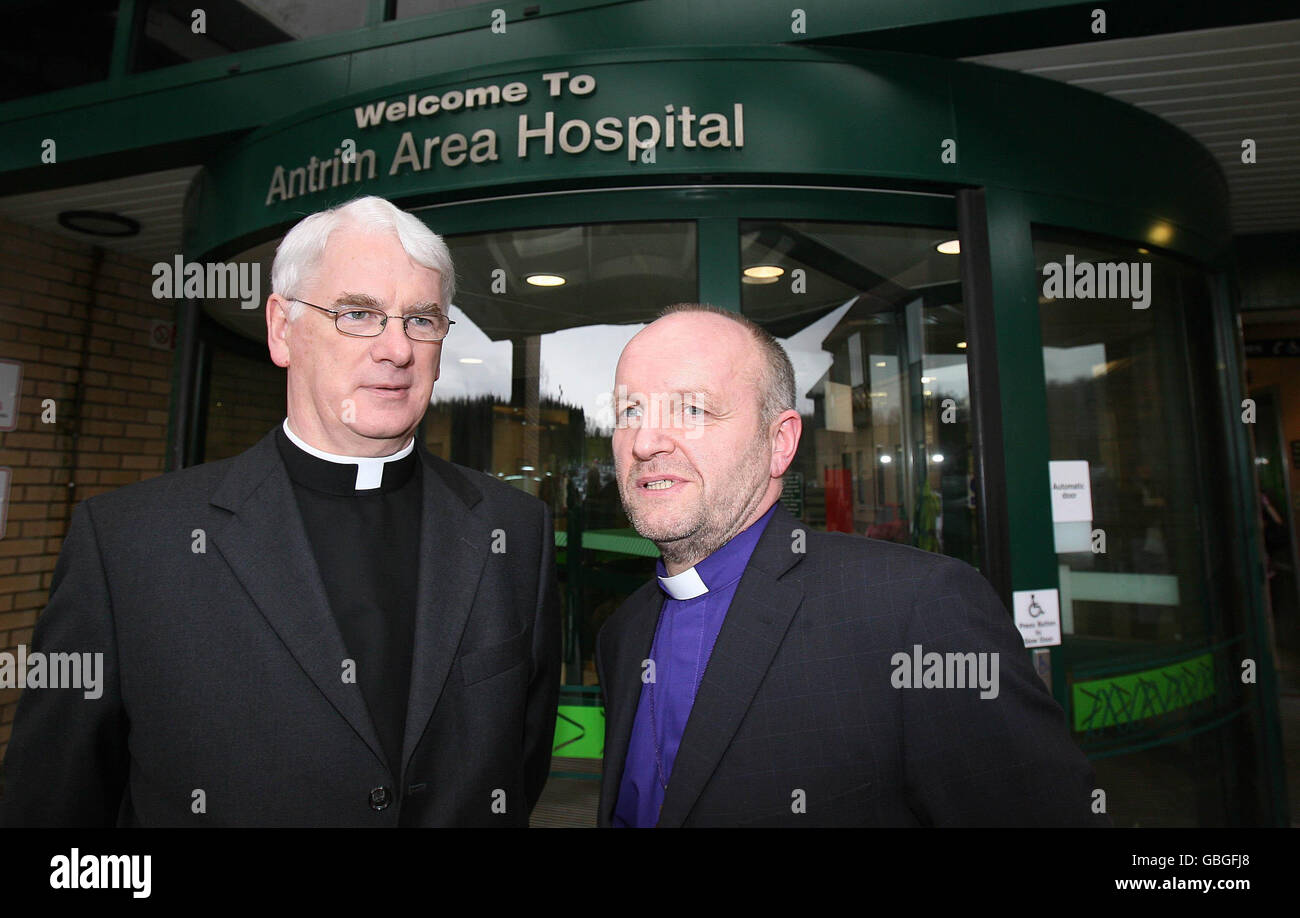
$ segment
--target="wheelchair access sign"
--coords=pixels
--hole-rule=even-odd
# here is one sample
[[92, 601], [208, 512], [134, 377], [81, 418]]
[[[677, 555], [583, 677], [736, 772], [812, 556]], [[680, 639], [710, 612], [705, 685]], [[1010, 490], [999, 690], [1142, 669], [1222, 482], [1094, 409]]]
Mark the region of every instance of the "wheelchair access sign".
[[1014, 618], [1026, 648], [1060, 645], [1062, 643], [1059, 608], [1059, 594], [1057, 589], [1013, 591]]

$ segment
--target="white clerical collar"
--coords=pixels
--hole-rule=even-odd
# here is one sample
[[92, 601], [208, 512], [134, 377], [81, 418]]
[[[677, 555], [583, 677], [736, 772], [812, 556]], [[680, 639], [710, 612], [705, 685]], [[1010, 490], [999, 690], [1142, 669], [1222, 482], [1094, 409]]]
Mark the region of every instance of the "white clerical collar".
[[358, 467], [355, 488], [359, 490], [377, 489], [382, 485], [384, 464], [405, 458], [414, 448], [414, 436], [403, 449], [389, 456], [383, 457], [353, 457], [329, 453], [315, 448], [298, 437], [290, 428], [286, 417], [283, 423], [283, 429], [286, 435], [294, 444], [305, 452], [320, 459], [339, 464], [354, 464]]
[[692, 599], [709, 592], [706, 586], [694, 567], [692, 567], [678, 574], [668, 577], [657, 577], [664, 591], [676, 600], [685, 600]]

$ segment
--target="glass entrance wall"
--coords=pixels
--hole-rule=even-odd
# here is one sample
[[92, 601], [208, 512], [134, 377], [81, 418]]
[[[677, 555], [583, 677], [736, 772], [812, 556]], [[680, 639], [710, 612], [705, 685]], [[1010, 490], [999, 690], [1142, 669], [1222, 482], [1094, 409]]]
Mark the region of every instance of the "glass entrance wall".
[[[1240, 663], [1246, 643], [1246, 612], [1233, 594], [1233, 551], [1223, 522], [1231, 518], [1221, 483], [1228, 475], [1215, 417], [1220, 409], [1208, 367], [1213, 351], [1193, 329], [1211, 313], [1209, 279], [1200, 271], [1154, 250], [1041, 228], [1035, 232], [1034, 254], [1044, 293], [1039, 297], [1051, 461], [1076, 463], [1071, 471], [1090, 485], [1090, 512], [1059, 512], [1054, 523], [1071, 727], [1095, 763], [1099, 782], [1111, 798], [1117, 825], [1219, 825], [1234, 822], [1242, 807], [1236, 769], [1251, 760], [1238, 720], [1248, 713]], [[1068, 470], [1053, 473], [1054, 490], [1073, 478]], [[1115, 286], [1127, 274], [1125, 290]]]
[[955, 233], [939, 228], [820, 222], [741, 221], [742, 312], [779, 337], [794, 363], [799, 409], [805, 416], [803, 441], [787, 477], [783, 502], [812, 527], [904, 543], [958, 557], [978, 567], [966, 334]]
[[[1111, 814], [1119, 824], [1218, 824], [1262, 812], [1243, 798], [1242, 774], [1261, 774], [1258, 737], [1269, 729], [1230, 674], [1247, 647], [1247, 608], [1217, 481], [1232, 475], [1223, 431], [1215, 427], [1215, 342], [1194, 324], [1210, 312], [1206, 276], [1181, 261], [1077, 233], [1031, 230], [1030, 212], [991, 196], [990, 221], [1020, 220], [991, 252], [995, 275], [993, 306], [963, 288], [953, 198], [931, 193], [692, 187], [542, 195], [424, 208], [418, 214], [447, 239], [458, 269], [457, 324], [444, 346], [442, 372], [421, 432], [430, 451], [524, 489], [551, 505], [565, 608], [565, 682], [556, 755], [600, 757], [600, 723], [592, 656], [596, 632], [627, 595], [651, 578], [657, 550], [630, 527], [619, 503], [610, 447], [610, 392], [619, 351], [664, 305], [698, 299], [704, 286], [771, 331], [791, 354], [805, 433], [781, 500], [811, 527], [906, 543], [961, 558], [983, 569], [971, 418], [977, 403], [968, 365], [969, 333], [990, 307], [1003, 314], [997, 340], [1002, 415], [1035, 416], [1033, 390], [1045, 393], [1043, 420], [993, 443], [1013, 465], [1006, 487], [1046, 506], [1048, 489], [1031, 480], [1041, 432], [1044, 459], [1086, 461], [1092, 474], [1094, 516], [1081, 544], [1079, 527], [1057, 528], [1055, 563], [1016, 580], [1015, 588], [1060, 586], [1065, 643], [1051, 651], [1053, 688], [1112, 801]], [[1071, 256], [1077, 261], [1151, 261], [1150, 308], [1135, 310], [1130, 299], [1043, 300], [1035, 313], [1004, 305], [1029, 300], [1000, 278], [1041, 286], [1043, 265]], [[215, 346], [207, 416], [212, 449], [235, 451], [257, 432], [220, 415], [277, 397]], [[222, 326], [249, 339], [265, 334], [259, 313], [205, 303]], [[1017, 511], [1010, 559], [1025, 555], [1024, 535], [1044, 528]], [[269, 269], [274, 241], [240, 255]], [[1091, 552], [1092, 528], [1105, 530], [1107, 552]], [[1035, 544], [1051, 547], [1053, 524]]]
[[588, 224], [447, 236], [458, 279], [457, 303], [450, 312], [457, 324], [443, 345], [442, 370], [423, 428], [426, 444], [435, 455], [494, 476], [544, 500], [554, 512], [561, 580], [566, 598], [566, 684], [589, 685], [596, 683], [593, 653], [596, 633], [621, 602], [653, 575], [657, 550], [634, 532], [621, 509], [610, 444], [614, 421], [612, 394], [616, 362], [624, 345], [667, 304], [695, 300], [698, 286], [696, 223], [678, 222]]

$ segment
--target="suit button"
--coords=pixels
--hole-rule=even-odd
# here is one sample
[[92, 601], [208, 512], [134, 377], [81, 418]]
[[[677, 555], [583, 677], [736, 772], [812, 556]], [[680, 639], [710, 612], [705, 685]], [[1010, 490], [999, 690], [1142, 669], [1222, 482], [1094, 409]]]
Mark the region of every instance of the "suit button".
[[391, 801], [391, 794], [388, 788], [384, 787], [378, 787], [371, 790], [369, 794], [369, 804], [371, 808], [377, 811], [381, 811], [387, 808]]

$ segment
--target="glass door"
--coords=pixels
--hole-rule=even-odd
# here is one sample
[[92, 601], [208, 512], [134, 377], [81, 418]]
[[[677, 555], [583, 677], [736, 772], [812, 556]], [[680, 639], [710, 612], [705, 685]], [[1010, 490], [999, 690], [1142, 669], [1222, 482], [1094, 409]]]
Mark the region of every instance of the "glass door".
[[808, 221], [741, 221], [740, 226], [742, 274], [741, 310], [782, 340], [794, 363], [800, 411], [805, 414], [804, 440], [788, 475], [783, 499], [789, 509], [813, 527], [909, 544], [979, 565], [971, 427], [971, 397], [966, 354], [968, 347], [957, 241], [951, 229]]

